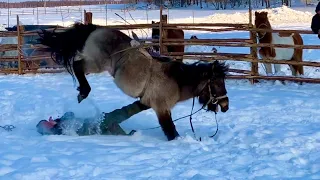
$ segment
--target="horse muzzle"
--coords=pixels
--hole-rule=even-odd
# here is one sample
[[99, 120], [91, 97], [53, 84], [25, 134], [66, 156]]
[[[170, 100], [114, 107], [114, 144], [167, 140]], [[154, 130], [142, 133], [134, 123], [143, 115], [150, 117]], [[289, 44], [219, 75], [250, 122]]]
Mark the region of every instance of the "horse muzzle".
[[228, 97], [224, 97], [224, 98], [218, 100], [218, 103], [220, 107], [222, 113], [223, 112], [227, 112], [229, 108], [229, 101]]

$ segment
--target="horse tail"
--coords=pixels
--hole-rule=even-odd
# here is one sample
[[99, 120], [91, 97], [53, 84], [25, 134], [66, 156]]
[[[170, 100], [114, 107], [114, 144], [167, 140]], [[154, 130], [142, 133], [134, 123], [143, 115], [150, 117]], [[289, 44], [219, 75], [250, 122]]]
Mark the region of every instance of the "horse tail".
[[58, 65], [63, 65], [66, 69], [74, 78], [72, 65], [75, 57], [78, 51], [81, 51], [89, 35], [100, 26], [95, 25], [91, 24], [85, 25], [81, 23], [75, 23], [72, 27], [65, 30], [59, 30], [55, 29], [52, 31], [42, 29], [38, 34], [40, 38], [37, 39], [39, 43], [48, 47], [48, 49], [51, 53], [51, 57]]

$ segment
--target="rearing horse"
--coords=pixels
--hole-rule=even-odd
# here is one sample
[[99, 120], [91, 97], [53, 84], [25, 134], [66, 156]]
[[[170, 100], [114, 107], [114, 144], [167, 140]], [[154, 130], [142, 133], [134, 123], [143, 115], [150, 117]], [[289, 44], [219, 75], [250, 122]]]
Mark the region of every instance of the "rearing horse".
[[225, 78], [228, 68], [225, 64], [217, 61], [210, 63], [185, 64], [181, 62], [173, 61], [166, 58], [163, 61], [161, 57], [153, 58], [147, 51], [140, 46], [138, 41], [132, 39], [121, 31], [105, 27], [101, 27], [93, 24], [86, 25], [78, 23], [66, 30], [58, 32], [43, 31], [39, 33], [40, 39], [40, 43], [49, 47], [50, 51], [54, 54], [55, 59], [59, 64], [63, 64], [73, 76], [73, 71], [79, 83], [79, 92], [78, 99], [79, 103], [88, 96], [91, 90], [90, 86], [85, 76], [86, 73], [99, 73], [104, 71], [108, 71], [114, 79], [115, 84], [127, 95], [134, 98], [140, 98], [140, 102], [146, 106], [152, 108], [155, 112], [162, 129], [168, 140], [172, 140], [179, 136], [171, 117], [171, 109], [179, 102], [195, 97], [199, 97], [199, 103], [205, 105], [209, 111], [215, 111], [218, 103], [222, 112], [226, 112], [229, 108], [229, 102], [225, 85]]
[[[264, 59], [285, 60], [289, 60], [293, 61], [302, 62], [303, 53], [303, 49], [286, 48], [272, 47], [261, 47], [259, 51], [260, 56]], [[260, 43], [280, 44], [295, 45], [303, 45], [303, 40], [300, 34], [296, 33], [280, 33], [262, 32], [258, 32], [258, 38]], [[272, 28], [268, 19], [268, 12], [255, 12], [255, 26], [258, 28], [271, 30]], [[289, 65], [293, 76], [302, 75], [304, 74], [303, 65]], [[266, 70], [267, 74], [272, 74], [272, 68], [270, 63], [264, 63]], [[281, 72], [281, 68], [280, 64], [274, 64], [275, 73]]]

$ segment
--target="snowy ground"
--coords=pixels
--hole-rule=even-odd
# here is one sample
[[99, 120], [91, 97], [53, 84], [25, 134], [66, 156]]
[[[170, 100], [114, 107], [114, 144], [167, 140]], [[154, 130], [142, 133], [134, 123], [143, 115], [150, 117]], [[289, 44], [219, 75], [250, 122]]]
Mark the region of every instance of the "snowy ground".
[[[112, 136], [41, 136], [36, 132], [35, 125], [42, 119], [46, 119], [50, 116], [57, 117], [67, 111], [74, 111], [78, 117], [93, 117], [96, 113], [95, 105], [101, 111], [108, 112], [133, 102], [135, 100], [123, 94], [114, 84], [111, 77], [106, 73], [87, 76], [92, 88], [91, 96], [79, 105], [76, 100], [77, 91], [69, 74], [59, 74], [31, 75], [18, 76], [14, 75], [0, 75], [0, 125], [11, 124], [17, 126], [11, 133], [0, 129], [0, 134], [3, 138], [0, 142], [0, 180], [15, 179], [19, 180], [50, 179], [58, 180], [67, 179], [88, 179], [92, 180], [99, 179], [320, 179], [320, 119], [320, 90], [320, 85], [305, 84], [301, 86], [291, 83], [284, 85], [278, 83], [264, 82], [252, 86], [246, 81], [234, 81], [228, 80], [226, 85], [230, 102], [230, 110], [225, 113], [218, 113], [219, 131], [218, 135], [212, 140], [204, 137], [213, 134], [216, 128], [214, 114], [202, 111], [193, 117], [196, 134], [204, 138], [202, 142], [198, 142], [194, 138], [187, 118], [175, 123], [182, 138], [178, 140], [168, 142], [160, 129], [144, 131], [140, 130], [132, 137]], [[290, 28], [309, 29], [312, 14], [303, 13], [283, 8], [274, 9], [270, 16], [276, 27], [289, 29]], [[157, 118], [152, 110], [147, 110], [132, 117], [120, 125], [128, 132], [133, 129], [141, 129], [158, 126]], [[211, 18], [213, 23], [218, 19], [225, 22], [237, 21], [246, 16], [246, 12], [235, 14], [231, 11], [217, 16], [211, 16], [200, 14], [198, 18], [204, 22]], [[244, 32], [234, 32], [230, 33], [196, 33], [199, 38], [221, 38], [240, 37], [247, 38], [248, 34]], [[190, 113], [192, 101], [188, 101], [177, 104], [172, 113], [174, 119]], [[319, 52], [314, 50], [306, 50], [303, 58], [307, 60], [319, 61]], [[306, 44], [318, 44], [319, 40], [315, 35], [303, 35]], [[319, 69], [313, 68], [305, 68], [307, 77], [320, 77]], [[217, 48], [221, 52], [237, 52], [246, 53], [248, 48]], [[230, 64], [232, 68], [248, 69], [250, 64], [231, 61]], [[212, 47], [197, 47], [186, 47], [186, 51], [209, 51]], [[288, 67], [282, 66], [283, 73], [290, 75]], [[34, 19], [26, 17], [25, 21], [34, 22]], [[47, 20], [49, 24], [54, 21], [53, 17]], [[195, 32], [190, 32], [185, 35], [189, 36]], [[264, 73], [262, 67], [259, 72]], [[199, 108], [198, 103], [194, 109]]]

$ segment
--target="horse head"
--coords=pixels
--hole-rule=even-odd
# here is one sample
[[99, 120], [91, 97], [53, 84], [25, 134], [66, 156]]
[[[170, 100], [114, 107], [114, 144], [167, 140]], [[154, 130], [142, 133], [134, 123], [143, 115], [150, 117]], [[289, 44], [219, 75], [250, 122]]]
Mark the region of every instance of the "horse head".
[[[256, 10], [255, 15], [255, 24], [256, 28], [263, 29], [271, 29], [271, 25], [268, 19], [268, 12], [257, 12]], [[258, 32], [258, 34], [259, 38], [263, 38], [267, 33], [265, 32]]]
[[225, 78], [229, 68], [228, 67], [225, 63], [221, 63], [217, 61], [212, 62], [214, 63], [209, 63], [208, 66], [210, 66], [206, 72], [204, 72], [206, 77], [207, 75], [209, 78], [207, 82], [204, 87], [200, 89], [199, 98], [199, 103], [207, 106], [207, 110], [216, 112], [217, 108], [217, 104], [219, 105], [222, 112], [224, 112], [228, 111], [229, 107], [229, 100], [227, 95], [227, 91], [225, 85]]
[[[152, 39], [159, 39], [160, 37], [160, 30], [157, 28], [152, 27]], [[159, 51], [159, 46], [153, 46], [153, 48], [155, 51]], [[158, 22], [152, 21], [152, 24], [158, 24], [161, 22]]]
[[199, 38], [195, 35], [192, 35], [190, 39], [197, 39]]

